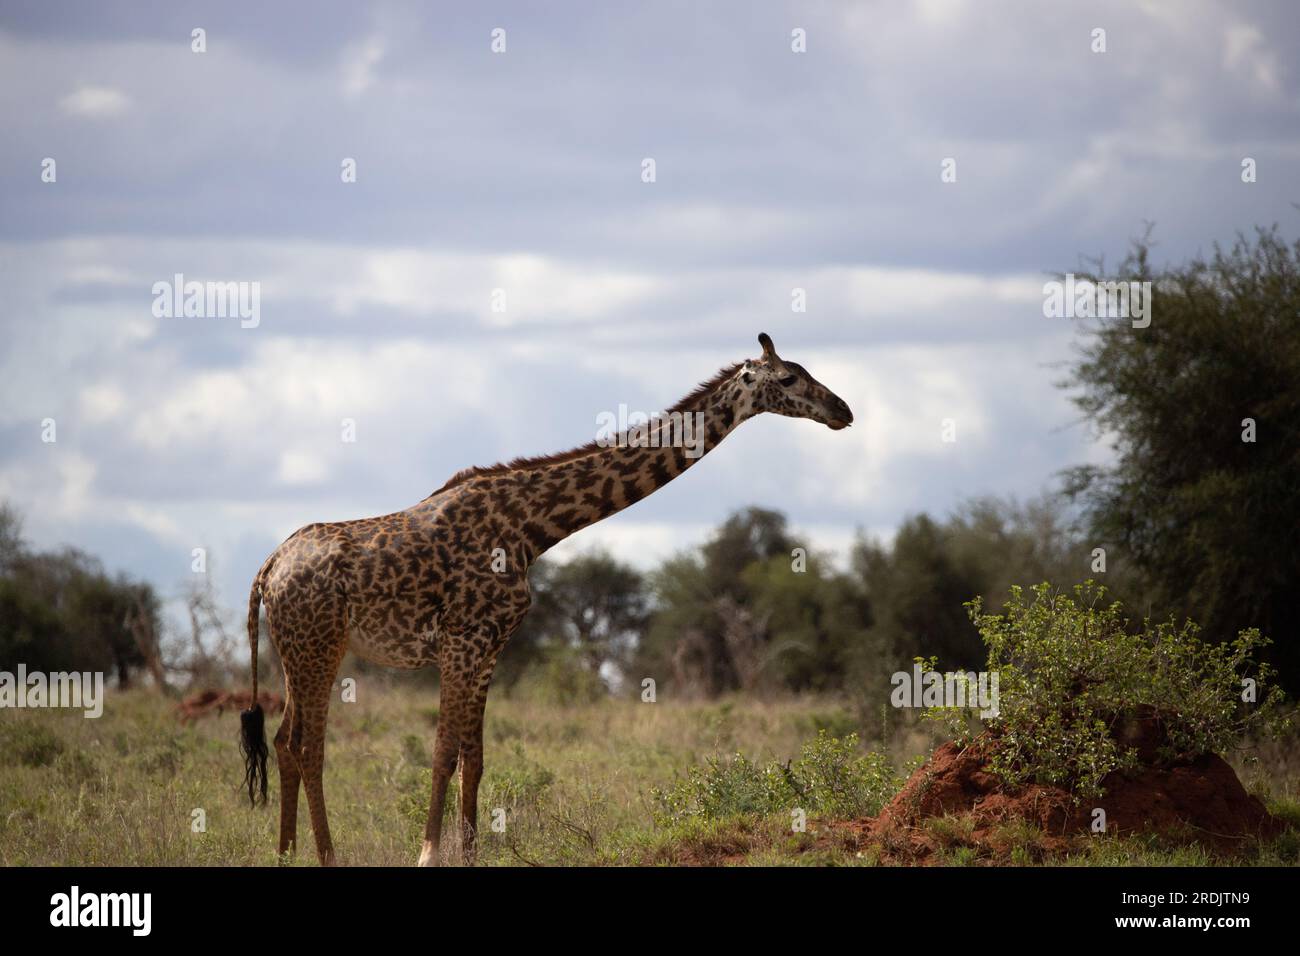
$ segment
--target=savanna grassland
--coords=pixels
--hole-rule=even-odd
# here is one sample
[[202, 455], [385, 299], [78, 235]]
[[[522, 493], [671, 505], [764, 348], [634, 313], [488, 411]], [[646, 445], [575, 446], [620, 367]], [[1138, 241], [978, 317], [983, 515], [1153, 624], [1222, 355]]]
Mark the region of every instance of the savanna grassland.
[[[935, 740], [930, 725], [895, 727], [874, 754], [852, 737], [860, 718], [836, 700], [804, 697], [765, 702], [742, 698], [700, 704], [613, 699], [570, 705], [494, 694], [487, 707], [485, 772], [480, 798], [480, 865], [876, 864], [881, 858], [828, 821], [874, 814]], [[275, 865], [278, 775], [272, 770], [270, 807], [251, 809], [242, 790], [234, 711], [182, 725], [173, 702], [151, 691], [110, 693], [101, 719], [84, 719], [78, 711], [5, 711], [0, 717], [0, 858], [4, 865], [117, 865], [162, 866]], [[356, 703], [333, 704], [326, 755], [326, 793], [334, 839], [342, 865], [410, 866], [418, 855], [430, 789], [429, 760], [437, 712], [435, 692], [398, 683], [388, 686], [365, 684]], [[1271, 744], [1256, 763], [1234, 762], [1242, 781], [1294, 826], [1275, 841], [1250, 848], [1237, 862], [1295, 864], [1300, 770], [1294, 747]], [[1009, 831], [1013, 862], [1205, 865], [1220, 861], [1204, 848], [1145, 839], [1092, 838], [1064, 857], [1034, 853], [1034, 833]], [[995, 862], [961, 840], [961, 821], [930, 821], [943, 848], [932, 862], [961, 866]], [[792, 832], [788, 787], [796, 787], [809, 811], [807, 832]], [[315, 865], [304, 799], [301, 809], [297, 865]], [[493, 808], [505, 809], [505, 833], [490, 831]], [[195, 833], [195, 810], [203, 810], [205, 829]]]

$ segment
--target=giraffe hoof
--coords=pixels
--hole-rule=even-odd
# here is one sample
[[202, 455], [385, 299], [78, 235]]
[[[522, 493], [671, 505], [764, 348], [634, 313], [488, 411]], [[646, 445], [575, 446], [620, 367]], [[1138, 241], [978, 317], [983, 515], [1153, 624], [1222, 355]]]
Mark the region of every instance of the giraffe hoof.
[[428, 867], [437, 866], [437, 847], [430, 841], [424, 841], [417, 865], [419, 867]]

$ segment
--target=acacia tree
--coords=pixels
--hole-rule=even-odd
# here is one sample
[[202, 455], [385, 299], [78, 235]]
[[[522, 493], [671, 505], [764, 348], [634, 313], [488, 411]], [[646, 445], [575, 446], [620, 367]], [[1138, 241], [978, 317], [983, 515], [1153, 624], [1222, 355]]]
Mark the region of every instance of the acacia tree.
[[1257, 627], [1275, 641], [1271, 653], [1284, 683], [1300, 678], [1300, 603], [1300, 550], [1293, 539], [1300, 522], [1300, 242], [1289, 246], [1274, 229], [1239, 236], [1228, 250], [1216, 245], [1212, 256], [1156, 271], [1151, 265], [1147, 240], [1138, 242], [1114, 278], [1154, 283], [1150, 327], [1134, 328], [1128, 319], [1092, 319], [1082, 323], [1080, 353], [1062, 386], [1077, 390], [1073, 399], [1100, 433], [1112, 436], [1117, 459], [1111, 467], [1081, 466], [1066, 473], [1066, 491], [1084, 505], [1087, 530], [1098, 546], [1112, 545], [1125, 550], [1151, 583], [1153, 612], [1191, 616], [1215, 639], [1228, 640], [1242, 628]]
[[601, 551], [579, 556], [563, 564], [546, 564], [539, 573], [530, 575], [534, 604], [531, 616], [535, 616], [534, 629], [526, 635], [526, 643], [538, 643], [543, 652], [561, 650], [572, 652], [590, 674], [598, 675], [605, 664], [622, 667], [644, 624], [647, 612], [647, 594], [640, 573]]

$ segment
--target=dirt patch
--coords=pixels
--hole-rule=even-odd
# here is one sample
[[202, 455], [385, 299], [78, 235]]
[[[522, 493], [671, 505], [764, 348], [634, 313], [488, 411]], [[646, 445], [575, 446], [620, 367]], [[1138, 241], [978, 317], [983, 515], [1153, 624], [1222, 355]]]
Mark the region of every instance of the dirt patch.
[[1218, 854], [1232, 854], [1256, 839], [1276, 836], [1285, 826], [1269, 814], [1261, 802], [1246, 792], [1230, 766], [1216, 754], [1166, 766], [1152, 765], [1162, 732], [1158, 721], [1146, 717], [1127, 724], [1116, 736], [1136, 749], [1144, 766], [1130, 773], [1114, 772], [1104, 779], [1105, 796], [1077, 803], [1062, 788], [1033, 784], [1017, 789], [1006, 788], [987, 768], [988, 736], [981, 736], [963, 750], [950, 742], [939, 747], [924, 766], [915, 771], [892, 801], [874, 818], [831, 825], [831, 830], [850, 830], [862, 848], [886, 862], [931, 862], [945, 850], [969, 846], [976, 856], [1004, 862], [1017, 847], [1032, 860], [1070, 851], [1091, 837], [1095, 808], [1104, 809], [1107, 835], [1148, 833], [1205, 844]]

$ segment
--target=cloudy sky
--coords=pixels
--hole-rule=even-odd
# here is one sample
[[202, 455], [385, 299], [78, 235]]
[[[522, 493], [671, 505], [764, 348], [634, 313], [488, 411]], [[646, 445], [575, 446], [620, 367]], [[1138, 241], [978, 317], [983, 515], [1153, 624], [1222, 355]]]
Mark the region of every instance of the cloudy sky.
[[[642, 567], [696, 543], [732, 510], [753, 502], [783, 510], [815, 546], [845, 549], [857, 529], [885, 537], [911, 512], [943, 513], [971, 494], [1036, 494], [1065, 466], [1107, 457], [1055, 383], [1072, 346], [1070, 320], [1043, 318], [1043, 280], [1101, 254], [1115, 262], [1151, 221], [1160, 259], [1181, 260], [1258, 223], [1296, 233], [1300, 175], [1300, 23], [1290, 2], [596, 3], [432, 4], [6, 2], [0, 8], [0, 496], [21, 510], [32, 545], [78, 545], [174, 594], [189, 575], [192, 548], [207, 547], [222, 599], [237, 607], [263, 557], [300, 524], [395, 511], [419, 501], [461, 467], [588, 442], [601, 411], [664, 408], [722, 365], [756, 354], [759, 330], [852, 404], [858, 420], [847, 432], [769, 416], [746, 424], [696, 470], [643, 503], [563, 543], [561, 556], [601, 546]], [[187, 280], [260, 283], [260, 320], [155, 316], [153, 285], [181, 273]], [[1256, 160], [1258, 182], [1242, 183], [1242, 158]], [[944, 159], [956, 159], [957, 182], [940, 181]], [[807, 312], [791, 311], [794, 288], [806, 289]], [[957, 441], [941, 441], [942, 419], [955, 420]], [[1105, 29], [1105, 53], [1093, 52], [1093, 29]], [[807, 52], [792, 51], [793, 30], [804, 30]], [[206, 52], [192, 50], [194, 29], [205, 30]]]

